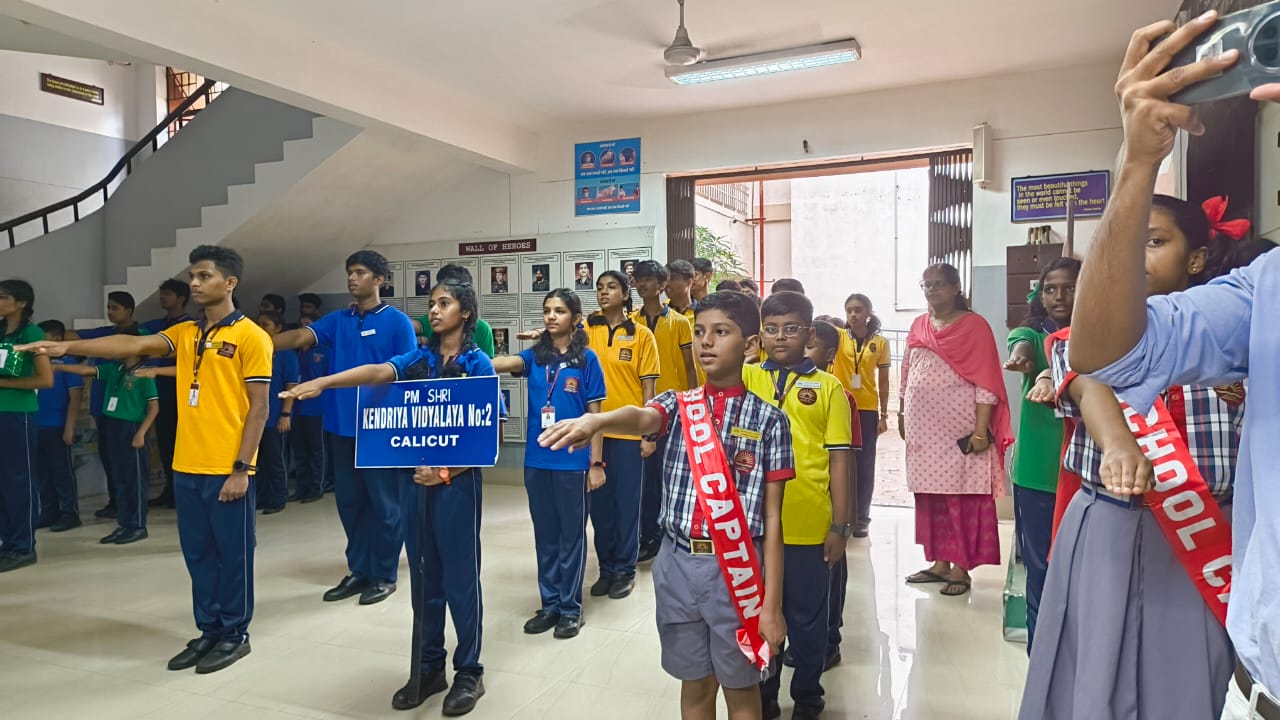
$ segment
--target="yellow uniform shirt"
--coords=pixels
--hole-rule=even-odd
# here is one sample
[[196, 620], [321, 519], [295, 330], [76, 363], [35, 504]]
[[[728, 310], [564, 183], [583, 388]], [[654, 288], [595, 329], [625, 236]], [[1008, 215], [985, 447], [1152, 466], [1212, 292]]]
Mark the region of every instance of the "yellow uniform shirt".
[[744, 365], [743, 380], [747, 389], [782, 410], [789, 418], [796, 466], [796, 478], [789, 482], [784, 497], [782, 520], [784, 543], [791, 545], [818, 545], [825, 541], [832, 522], [832, 507], [830, 493], [830, 450], [851, 449], [851, 417], [850, 406], [843, 387], [836, 377], [818, 369], [807, 362], [795, 370], [787, 370], [780, 387], [778, 380], [785, 370], [771, 362], [761, 365]]
[[684, 351], [692, 347], [692, 326], [684, 316], [664, 307], [657, 317], [655, 324], [650, 325], [642, 309], [633, 312], [629, 317], [636, 325], [648, 328], [654, 336], [657, 345], [660, 374], [656, 383], [656, 395], [671, 390], [682, 392], [689, 389]]
[[840, 335], [840, 343], [833, 366], [832, 372], [854, 396], [859, 410], [874, 411], [879, 410], [878, 377], [878, 368], [889, 368], [891, 360], [889, 343], [883, 336], [876, 334], [863, 341], [861, 349], [847, 330], [841, 330]]
[[[657, 344], [651, 331], [642, 325], [629, 322], [610, 329], [602, 315], [597, 313], [589, 317], [586, 329], [589, 337], [589, 345], [599, 358], [603, 371], [607, 395], [602, 404], [602, 411], [606, 412], [626, 406], [642, 406], [644, 402], [641, 380], [650, 378], [657, 379], [660, 375], [659, 358]], [[611, 438], [638, 440], [640, 436], [606, 435]]]
[[[692, 330], [695, 324], [696, 316], [695, 308], [692, 304], [690, 307], [680, 310], [669, 302], [667, 306], [672, 310], [684, 316], [689, 322], [692, 338]], [[696, 350], [693, 354], [695, 369], [699, 386], [704, 385], [706, 381], [705, 374], [698, 361]]]
[[[266, 332], [237, 310], [206, 331], [196, 321], [189, 321], [172, 326], [159, 334], [169, 342], [177, 364], [178, 417], [173, 467], [174, 471], [196, 475], [225, 476], [231, 474], [240, 449], [245, 423], [249, 410], [247, 383], [270, 384], [272, 373], [273, 342]], [[194, 407], [190, 401], [191, 388], [198, 383], [198, 396]]]

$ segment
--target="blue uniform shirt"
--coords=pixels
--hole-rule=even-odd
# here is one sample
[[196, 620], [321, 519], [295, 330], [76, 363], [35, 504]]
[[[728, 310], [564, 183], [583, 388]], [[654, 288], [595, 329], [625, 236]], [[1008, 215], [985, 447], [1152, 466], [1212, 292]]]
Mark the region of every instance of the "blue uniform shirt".
[[[195, 320], [188, 314], [184, 313], [183, 315], [175, 319], [170, 319], [162, 317], [141, 323], [141, 327], [146, 330], [149, 334], [158, 334], [171, 327], [180, 323]], [[176, 366], [176, 360], [174, 356], [162, 358], [152, 358], [146, 361], [145, 365], [159, 367]]]
[[[527, 421], [525, 466], [542, 470], [583, 471], [590, 467], [590, 453], [581, 451], [570, 453], [567, 448], [557, 451], [541, 447], [536, 440], [542, 431], [542, 411], [549, 404], [554, 409], [556, 421], [576, 418], [586, 414], [588, 403], [603, 401], [606, 395], [603, 372], [597, 354], [587, 348], [583, 358], [570, 366], [560, 362], [552, 366], [537, 365], [532, 348], [519, 353], [525, 368], [519, 375], [527, 378]], [[554, 384], [549, 395], [548, 388], [553, 380]]]
[[[316, 345], [299, 353], [299, 360], [300, 378], [303, 383], [329, 374], [329, 347], [320, 345]], [[296, 400], [293, 407], [295, 416], [314, 417], [324, 417], [325, 392], [314, 397], [304, 400]]]
[[1249, 266], [1185, 292], [1148, 299], [1146, 334], [1126, 356], [1093, 376], [1116, 388], [1121, 397], [1139, 411], [1146, 412], [1161, 392], [1174, 385], [1219, 385], [1248, 378], [1248, 394], [1236, 471], [1232, 514], [1233, 578], [1226, 626], [1238, 656], [1252, 677], [1274, 692], [1280, 688], [1280, 594], [1275, 593], [1275, 580], [1280, 574], [1280, 475], [1273, 444], [1280, 435], [1280, 252], [1266, 253]]
[[283, 402], [279, 395], [288, 384], [297, 384], [299, 380], [299, 369], [297, 353], [290, 350], [283, 350], [274, 352], [272, 363], [272, 374], [269, 392], [269, 414], [266, 427], [271, 430], [279, 420]]
[[[54, 387], [38, 390], [38, 399], [39, 407], [37, 419], [38, 426], [44, 428], [64, 428], [69, 407], [69, 391], [73, 388], [82, 388], [84, 384], [82, 377], [74, 373], [60, 372], [54, 371]], [[75, 361], [64, 358], [56, 358], [51, 361], [55, 364], [67, 364]]]
[[[439, 379], [442, 358], [428, 347], [423, 346], [393, 358], [386, 362], [395, 370], [397, 381], [408, 380]], [[474, 344], [470, 348], [458, 356], [456, 361], [462, 370], [462, 377], [474, 377], [497, 376], [490, 358]], [[499, 393], [498, 401], [500, 418], [505, 419], [509, 413]]]
[[[381, 304], [366, 313], [351, 308], [332, 312], [319, 319], [308, 328], [316, 338], [316, 344], [329, 347], [329, 372], [336, 373], [367, 364], [379, 364], [416, 349], [417, 343], [411, 320], [403, 313], [387, 304]], [[357, 393], [356, 388], [339, 388], [326, 392], [324, 426], [326, 431], [345, 437], [354, 438], [356, 433]]]

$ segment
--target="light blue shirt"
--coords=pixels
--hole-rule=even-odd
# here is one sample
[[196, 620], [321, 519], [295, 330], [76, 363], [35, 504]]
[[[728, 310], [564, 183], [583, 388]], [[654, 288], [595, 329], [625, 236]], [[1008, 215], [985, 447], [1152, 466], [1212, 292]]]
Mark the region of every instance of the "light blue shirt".
[[1280, 595], [1276, 584], [1280, 574], [1280, 458], [1276, 454], [1280, 439], [1280, 251], [1273, 251], [1229, 275], [1183, 293], [1149, 299], [1147, 329], [1139, 344], [1123, 358], [1093, 376], [1117, 389], [1122, 398], [1144, 413], [1163, 389], [1180, 384], [1215, 385], [1250, 378], [1236, 477], [1233, 510], [1233, 585], [1228, 608], [1227, 628], [1238, 655], [1251, 675], [1274, 693], [1280, 689]]

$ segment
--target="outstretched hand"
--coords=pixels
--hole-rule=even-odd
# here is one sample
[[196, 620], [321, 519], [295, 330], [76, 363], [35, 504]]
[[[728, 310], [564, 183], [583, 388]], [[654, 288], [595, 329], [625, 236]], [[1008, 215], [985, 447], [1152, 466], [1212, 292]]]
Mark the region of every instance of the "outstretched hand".
[[67, 351], [67, 343], [63, 342], [45, 341], [39, 341], [15, 346], [14, 350], [18, 352], [24, 352], [56, 358], [63, 357]]
[[315, 380], [300, 383], [279, 393], [278, 398], [283, 399], [305, 400], [316, 397], [324, 390], [323, 386]]
[[596, 432], [593, 414], [588, 414], [581, 417], [569, 420], [564, 420], [543, 431], [538, 438], [539, 446], [557, 451], [568, 447], [572, 451], [581, 449], [587, 446]]

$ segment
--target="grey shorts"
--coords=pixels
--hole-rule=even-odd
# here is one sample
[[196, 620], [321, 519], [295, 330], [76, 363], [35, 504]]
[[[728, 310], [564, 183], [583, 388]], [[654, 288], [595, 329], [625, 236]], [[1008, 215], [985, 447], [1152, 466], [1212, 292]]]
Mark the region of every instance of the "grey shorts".
[[737, 645], [736, 634], [740, 624], [715, 555], [692, 555], [677, 546], [670, 537], [666, 537], [652, 566], [656, 603], [656, 619], [662, 650], [662, 667], [670, 675], [682, 681], [695, 681], [714, 675], [721, 686], [730, 689], [741, 689], [758, 685], [763, 679], [760, 671], [753, 666]]

